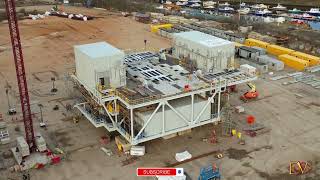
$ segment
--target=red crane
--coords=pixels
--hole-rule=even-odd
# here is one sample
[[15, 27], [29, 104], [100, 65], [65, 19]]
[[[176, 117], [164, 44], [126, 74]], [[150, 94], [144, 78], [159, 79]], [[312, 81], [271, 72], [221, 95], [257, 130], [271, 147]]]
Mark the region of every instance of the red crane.
[[9, 27], [11, 38], [12, 47], [16, 70], [16, 73], [19, 90], [21, 105], [23, 115], [23, 119], [25, 128], [26, 140], [28, 144], [31, 151], [31, 152], [35, 150], [35, 141], [33, 128], [32, 117], [30, 106], [29, 97], [26, 78], [22, 50], [18, 25], [16, 14], [15, 4], [15, 0], [5, 0], [6, 9]]

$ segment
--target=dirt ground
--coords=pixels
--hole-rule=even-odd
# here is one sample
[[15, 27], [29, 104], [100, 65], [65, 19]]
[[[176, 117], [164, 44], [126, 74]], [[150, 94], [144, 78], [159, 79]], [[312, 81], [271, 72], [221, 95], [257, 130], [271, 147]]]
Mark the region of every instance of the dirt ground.
[[[67, 180], [71, 179], [84, 180], [89, 179], [93, 180], [104, 179], [108, 180], [137, 179], [149, 179], [135, 177], [136, 167], [158, 167], [167, 165], [175, 162], [175, 153], [187, 150], [194, 156], [216, 150], [223, 151], [224, 158], [217, 160], [213, 155], [181, 165], [193, 180], [197, 179], [201, 167], [215, 163], [219, 164], [223, 179], [234, 180], [264, 180], [319, 179], [320, 174], [319, 139], [320, 95], [319, 91], [299, 83], [288, 86], [280, 85], [283, 80], [275, 81], [270, 81], [268, 75], [262, 77], [256, 83], [260, 95], [259, 100], [243, 104], [239, 99], [239, 95], [247, 90], [246, 84], [239, 86], [238, 93], [232, 94], [230, 102], [232, 106], [241, 105], [245, 107], [246, 113], [254, 115], [257, 121], [271, 128], [271, 132], [252, 138], [245, 135], [246, 145], [239, 145], [237, 139], [228, 137], [219, 137], [217, 145], [202, 141], [203, 138], [209, 138], [213, 127], [219, 132], [218, 126], [209, 125], [194, 129], [188, 134], [167, 140], [158, 139], [146, 144], [147, 153], [132, 164], [123, 167], [121, 162], [128, 157], [117, 152], [114, 141], [105, 146], [115, 153], [110, 157], [105, 155], [100, 149], [99, 138], [107, 133], [104, 128], [96, 129], [86, 119], [81, 119], [78, 124], [74, 124], [70, 117], [75, 114], [65, 109], [66, 104], [73, 104], [81, 101], [79, 94], [73, 90], [73, 85], [67, 80], [67, 74], [74, 70], [74, 64], [73, 45], [102, 41], [106, 41], [121, 49], [144, 49], [144, 39], [148, 40], [147, 47], [157, 49], [170, 47], [170, 41], [149, 32], [149, 25], [139, 23], [131, 19], [112, 14], [102, 10], [71, 8], [66, 7], [69, 12], [75, 11], [101, 17], [94, 20], [86, 22], [77, 21], [55, 17], [50, 17], [38, 21], [26, 20], [20, 21], [19, 25], [20, 29], [30, 95], [31, 96], [32, 110], [35, 114], [34, 123], [35, 129], [44, 135], [50, 147], [62, 147], [68, 154], [68, 158], [57, 165], [47, 167], [41, 170], [30, 170], [31, 180]], [[16, 83], [15, 72], [7, 24], [3, 22], [0, 26], [0, 100], [1, 98], [0, 113], [5, 114], [8, 108], [6, 103], [5, 88], [10, 87], [10, 101], [20, 110]], [[11, 146], [15, 146], [15, 137], [24, 134], [22, 122], [16, 122], [11, 119], [22, 119], [19, 111], [17, 117], [4, 115], [5, 120], [8, 124], [12, 142], [8, 145], [0, 146], [1, 153], [5, 152]], [[296, 177], [288, 174], [288, 162], [296, 160], [312, 161], [312, 172], [302, 177]], [[17, 173], [11, 173], [4, 167], [0, 172], [0, 179], [21, 179], [21, 175]], [[39, 128], [39, 111], [38, 104], [43, 104], [44, 119], [48, 126], [47, 130]], [[233, 113], [234, 121], [241, 123], [245, 122], [246, 115]], [[51, 78], [56, 77], [56, 86], [59, 91], [53, 95], [50, 91], [52, 85]], [[8, 158], [3, 160], [7, 168], [14, 164], [12, 158]], [[56, 111], [52, 110], [55, 105], [61, 107]]]

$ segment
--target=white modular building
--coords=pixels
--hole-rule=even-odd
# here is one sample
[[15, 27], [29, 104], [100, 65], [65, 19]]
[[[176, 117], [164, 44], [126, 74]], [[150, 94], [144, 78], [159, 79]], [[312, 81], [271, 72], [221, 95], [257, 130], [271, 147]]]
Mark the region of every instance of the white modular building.
[[117, 88], [126, 85], [126, 78], [124, 62], [124, 52], [120, 50], [105, 42], [96, 42], [98, 43], [87, 44], [76, 46], [74, 48], [76, 68], [76, 75], [79, 81], [80, 81], [86, 86], [90, 89], [93, 90], [100, 86], [102, 89]]
[[228, 65], [234, 64], [234, 60], [235, 46], [233, 42], [229, 41], [207, 34], [197, 31], [191, 31], [187, 32], [175, 33], [173, 36], [173, 48], [174, 46], [173, 55], [179, 58], [187, 58], [196, 63], [198, 69], [202, 70], [204, 72], [211, 72], [214, 70], [221, 70], [228, 69]]

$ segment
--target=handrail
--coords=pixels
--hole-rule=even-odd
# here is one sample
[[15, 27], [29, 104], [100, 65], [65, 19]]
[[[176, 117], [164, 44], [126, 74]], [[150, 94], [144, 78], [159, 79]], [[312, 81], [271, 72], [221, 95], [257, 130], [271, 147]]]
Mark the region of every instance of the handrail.
[[[94, 88], [92, 93], [93, 97], [98, 103], [102, 103], [104, 98], [113, 97], [118, 97], [124, 101], [131, 105], [136, 105], [152, 101], [158, 100], [165, 97], [165, 98], [180, 95], [186, 93], [186, 91], [181, 92], [174, 94], [166, 96], [160, 95], [155, 95], [141, 98], [137, 99], [133, 99], [127, 98], [129, 97], [125, 95], [116, 89], [115, 89], [108, 95], [106, 95]], [[197, 88], [193, 90], [187, 91], [188, 92], [196, 91], [207, 88], [212, 87], [212, 89], [219, 89], [218, 85], [220, 88], [228, 86], [228, 84], [233, 82], [237, 80], [218, 79], [216, 80], [218, 81], [213, 84], [204, 84], [199, 88]], [[82, 84], [74, 75], [72, 77]], [[243, 80], [249, 78], [251, 77], [248, 77]]]
[[[156, 100], [163, 98], [165, 96], [161, 95], [155, 95], [147, 97], [136, 99], [131, 99], [126, 96], [120, 92], [116, 90], [115, 91], [115, 95], [117, 96], [126, 102], [131, 105], [135, 105]], [[187, 92], [182, 92], [178, 93], [166, 96], [165, 97], [170, 97], [175, 96], [186, 93]], [[190, 91], [194, 91], [210, 87], [210, 85], [206, 85], [202, 87]], [[188, 92], [190, 92], [189, 90]]]

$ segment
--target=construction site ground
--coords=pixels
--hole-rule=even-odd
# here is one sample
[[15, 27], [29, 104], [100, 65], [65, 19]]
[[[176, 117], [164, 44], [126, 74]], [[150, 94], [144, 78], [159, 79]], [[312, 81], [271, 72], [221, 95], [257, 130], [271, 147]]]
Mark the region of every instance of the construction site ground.
[[[320, 120], [320, 91], [300, 83], [284, 86], [280, 83], [287, 80], [271, 81], [269, 75], [260, 76], [259, 80], [255, 82], [260, 95], [258, 100], [244, 103], [239, 100], [239, 96], [248, 90], [245, 84], [238, 87], [238, 92], [231, 94], [230, 102], [232, 106], [242, 105], [245, 109], [245, 114], [233, 113], [232, 118], [240, 124], [245, 124], [247, 114], [255, 115], [257, 122], [261, 123], [270, 128], [270, 132], [254, 137], [243, 135], [246, 145], [240, 145], [235, 137], [221, 137], [219, 126], [209, 125], [194, 129], [190, 133], [167, 140], [159, 139], [146, 143], [146, 154], [131, 164], [123, 166], [122, 162], [129, 157], [118, 152], [114, 141], [106, 145], [101, 145], [99, 141], [101, 136], [107, 135], [107, 131], [103, 128], [97, 129], [85, 119], [80, 119], [79, 123], [74, 123], [72, 119], [76, 111], [67, 111], [66, 105], [81, 102], [81, 96], [73, 88], [73, 84], [68, 79], [68, 73], [74, 72], [74, 63], [73, 46], [86, 43], [101, 41], [106, 41], [121, 49], [132, 49], [143, 50], [145, 38], [147, 42], [147, 47], [157, 49], [170, 47], [170, 41], [150, 32], [149, 25], [138, 23], [130, 17], [125, 17], [102, 10], [65, 7], [66, 11], [98, 16], [99, 18], [86, 22], [78, 21], [56, 17], [48, 17], [42, 20], [23, 20], [19, 22], [29, 89], [33, 113], [35, 113], [34, 122], [35, 131], [42, 133], [50, 147], [60, 147], [66, 151], [68, 155], [66, 159], [59, 164], [45, 167], [44, 169], [30, 171], [31, 180], [65, 180], [69, 179], [86, 180], [106, 179], [110, 180], [135, 179], [153, 179], [136, 177], [136, 167], [157, 167], [168, 166], [176, 162], [175, 153], [187, 150], [195, 157], [208, 152], [221, 151], [224, 157], [220, 159], [215, 159], [215, 152], [211, 155], [177, 166], [183, 168], [193, 180], [197, 179], [201, 167], [217, 163], [220, 168], [223, 179], [234, 180], [257, 180], [270, 179], [274, 180], [317, 179], [320, 175], [319, 138]], [[13, 59], [7, 23], [0, 23], [0, 113], [4, 114], [4, 120], [8, 123], [11, 140], [10, 144], [0, 146], [1, 155], [1, 162], [0, 179], [21, 179], [21, 173], [11, 172], [7, 169], [14, 165], [13, 156], [7, 155], [8, 148], [15, 146], [15, 137], [24, 135]], [[297, 177], [289, 174], [288, 170], [289, 162], [299, 160], [312, 162], [312, 170], [308, 174]], [[6, 115], [8, 108], [6, 99], [5, 88], [9, 88], [10, 100], [16, 107], [19, 112], [15, 117]], [[39, 124], [40, 115], [38, 104], [43, 104], [44, 121], [47, 125], [47, 129], [40, 129]], [[218, 135], [218, 143], [213, 144], [202, 140], [210, 138], [213, 127]], [[51, 93], [52, 84], [51, 77], [56, 77], [57, 93]], [[99, 149], [103, 146], [112, 150], [114, 155], [108, 156]], [[52, 110], [55, 105], [59, 105], [59, 110]]]

